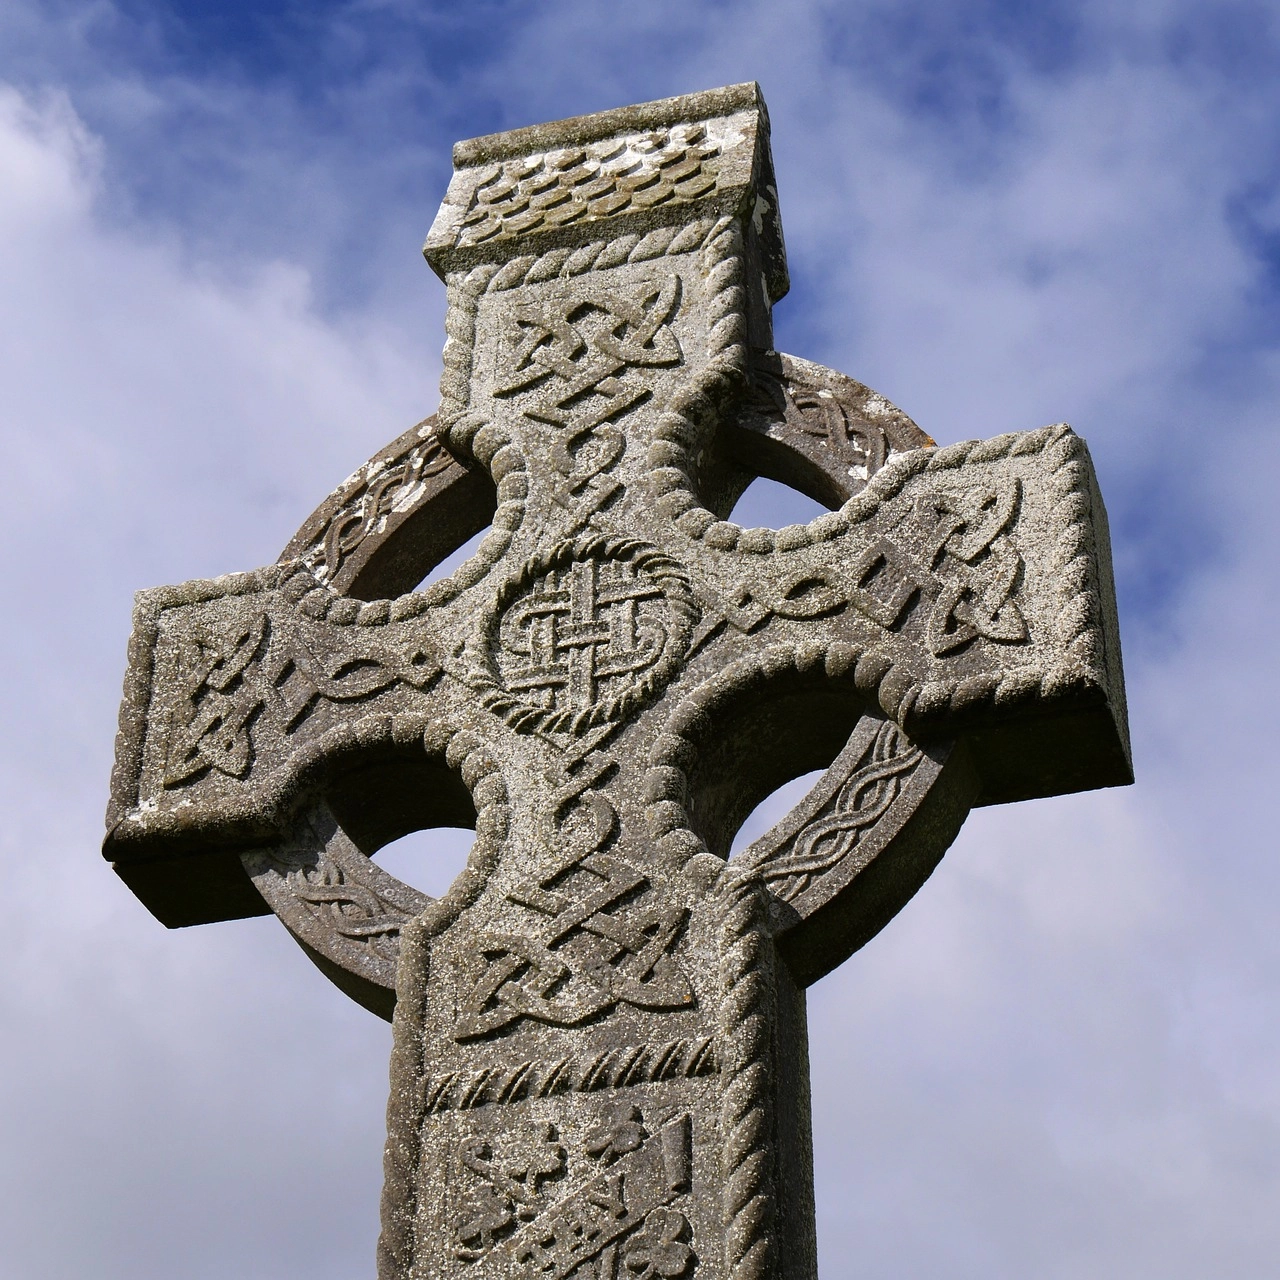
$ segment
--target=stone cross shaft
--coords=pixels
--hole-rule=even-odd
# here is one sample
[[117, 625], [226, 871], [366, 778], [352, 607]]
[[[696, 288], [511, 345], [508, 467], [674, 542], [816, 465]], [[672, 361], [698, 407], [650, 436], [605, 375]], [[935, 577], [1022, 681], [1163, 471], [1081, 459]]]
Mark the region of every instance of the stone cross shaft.
[[[816, 1275], [804, 989], [879, 931], [929, 876], [972, 806], [1126, 783], [1131, 776], [1105, 517], [1085, 445], [1064, 425], [939, 448], [888, 401], [846, 376], [772, 350], [770, 308], [788, 288], [765, 110], [756, 85], [743, 85], [464, 142], [424, 252], [449, 289], [440, 411], [379, 453], [320, 507], [272, 567], [138, 596], [105, 850], [121, 877], [164, 923], [174, 926], [274, 911], [326, 975], [395, 1026], [379, 1274], [382, 1280], [755, 1280]], [[370, 855], [408, 830], [475, 823], [470, 862], [444, 897], [434, 900], [383, 872]], [[791, 483], [830, 509], [808, 525], [749, 530], [727, 516], [755, 475]], [[729, 860], [730, 840], [751, 809], [783, 781], [826, 766], [811, 795], [761, 841]], [[431, 567], [488, 525], [477, 553], [451, 576], [415, 590]]]

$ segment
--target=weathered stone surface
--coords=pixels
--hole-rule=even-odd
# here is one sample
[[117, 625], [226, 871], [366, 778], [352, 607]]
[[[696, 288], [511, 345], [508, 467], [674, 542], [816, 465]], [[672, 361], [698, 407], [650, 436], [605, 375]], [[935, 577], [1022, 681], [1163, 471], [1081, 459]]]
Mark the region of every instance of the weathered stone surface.
[[[763, 103], [752, 84], [466, 142], [425, 252], [450, 291], [441, 410], [370, 461], [315, 512], [273, 567], [138, 596], [105, 853], [157, 917], [174, 926], [274, 910], [329, 977], [395, 1025], [380, 1277], [807, 1278], [815, 1274], [804, 988], [875, 935], [927, 878], [971, 807], [1131, 781], [1105, 516], [1085, 446], [1065, 425], [940, 448], [888, 402], [846, 376], [772, 351], [770, 309], [788, 283]], [[470, 864], [443, 899], [433, 900], [382, 872], [369, 855], [408, 830], [475, 822]], [[757, 473], [792, 483], [832, 508], [807, 526], [742, 530], [726, 515]], [[782, 781], [835, 759], [808, 799], [765, 838], [730, 862], [729, 841], [749, 810]], [[488, 523], [478, 554], [451, 577], [415, 592], [426, 570]]]

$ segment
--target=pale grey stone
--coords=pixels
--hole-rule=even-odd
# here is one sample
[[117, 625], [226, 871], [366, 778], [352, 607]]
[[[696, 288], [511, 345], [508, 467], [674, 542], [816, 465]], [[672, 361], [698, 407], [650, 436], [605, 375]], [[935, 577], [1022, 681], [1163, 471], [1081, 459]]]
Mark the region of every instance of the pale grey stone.
[[[138, 596], [105, 851], [122, 877], [163, 922], [177, 926], [274, 910], [319, 966], [353, 997], [395, 1023], [379, 1276], [468, 1280], [813, 1277], [815, 1265], [804, 989], [879, 931], [928, 877], [971, 807], [1129, 782], [1131, 775], [1105, 515], [1085, 445], [1064, 425], [938, 449], [900, 410], [849, 377], [772, 351], [770, 307], [788, 287], [764, 105], [752, 84], [464, 142], [425, 253], [449, 287], [441, 410], [376, 456], [316, 510], [275, 566]], [[408, 830], [476, 823], [469, 867], [439, 901], [382, 872], [369, 856]], [[740, 529], [726, 515], [757, 473], [795, 485], [832, 509], [805, 527]], [[780, 782], [834, 760], [809, 797], [771, 833], [731, 861], [728, 846], [743, 817]], [[488, 523], [478, 554], [451, 577], [415, 592], [428, 569]]]

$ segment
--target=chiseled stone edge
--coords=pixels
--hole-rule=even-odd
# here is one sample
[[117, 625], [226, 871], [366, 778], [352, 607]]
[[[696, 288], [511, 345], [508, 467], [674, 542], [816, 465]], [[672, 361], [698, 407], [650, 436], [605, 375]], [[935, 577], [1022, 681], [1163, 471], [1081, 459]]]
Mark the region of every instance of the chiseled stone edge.
[[539, 124], [455, 142], [452, 155], [454, 165], [463, 168], [516, 158], [526, 154], [600, 141], [619, 133], [643, 132], [684, 123], [696, 123], [755, 109], [767, 123], [767, 111], [757, 82], [751, 81]]
[[414, 1256], [414, 1229], [418, 1208], [418, 1172], [421, 1156], [421, 1129], [424, 1118], [424, 1102], [416, 1083], [425, 1075], [424, 1037], [420, 1034], [427, 996], [431, 939], [448, 924], [418, 918], [408, 923], [401, 932], [401, 954], [397, 971], [387, 1119], [387, 1135], [383, 1158], [384, 1177], [380, 1200], [380, 1231], [376, 1252], [377, 1280], [408, 1280]]

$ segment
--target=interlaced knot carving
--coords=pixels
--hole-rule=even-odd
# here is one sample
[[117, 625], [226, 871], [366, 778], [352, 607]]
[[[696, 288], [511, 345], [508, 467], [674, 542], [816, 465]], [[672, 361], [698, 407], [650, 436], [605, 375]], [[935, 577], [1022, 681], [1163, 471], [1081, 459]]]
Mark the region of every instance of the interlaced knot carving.
[[740, 860], [744, 869], [754, 868], [758, 877], [779, 900], [792, 901], [805, 891], [815, 879], [853, 855], [864, 834], [873, 827], [900, 795], [903, 784], [923, 758], [923, 752], [906, 738], [892, 721], [883, 722], [857, 769], [852, 772], [822, 813], [805, 825], [782, 852], [766, 845], [754, 858], [748, 853]]
[[996, 643], [1015, 644], [1027, 640], [1026, 622], [1012, 594], [1023, 567], [1021, 556], [1007, 534], [1016, 516], [1022, 490], [1016, 476], [1000, 486], [936, 492], [916, 501], [917, 522], [933, 531], [928, 547], [930, 568], [941, 569], [942, 587], [928, 625], [928, 644], [935, 655], [942, 658], [981, 636]]
[[322, 582], [330, 582], [336, 577], [344, 562], [367, 538], [381, 530], [391, 512], [407, 509], [420, 499], [427, 479], [456, 464], [437, 439], [430, 437], [418, 443], [404, 457], [395, 459], [365, 480], [331, 518], [310, 555], [303, 560]]
[[687, 572], [671, 557], [642, 541], [586, 537], [561, 543], [532, 558], [498, 596], [497, 605], [470, 644], [473, 680], [484, 692], [485, 704], [521, 732], [581, 734], [592, 727], [625, 719], [673, 676], [686, 652], [697, 610]]
[[508, 893], [509, 900], [544, 918], [541, 926], [505, 933], [487, 932], [476, 938], [474, 949], [483, 960], [483, 969], [461, 1008], [454, 1034], [461, 1041], [487, 1036], [523, 1018], [558, 1026], [574, 1026], [589, 1021], [621, 1003], [654, 1010], [686, 1008], [695, 1000], [689, 981], [670, 954], [687, 918], [687, 910], [665, 904], [645, 875], [616, 856], [597, 851], [579, 859], [543, 882]]
[[187, 648], [187, 675], [179, 718], [180, 728], [171, 738], [165, 786], [179, 786], [209, 768], [237, 779], [247, 774], [254, 755], [249, 726], [264, 706], [265, 694], [250, 672], [263, 648], [269, 625], [265, 613], [250, 621], [229, 644], [194, 641]]
[[295, 734], [321, 704], [362, 701], [400, 682], [422, 690], [440, 674], [440, 667], [424, 644], [411, 642], [392, 655], [377, 647], [330, 649], [322, 632], [308, 637], [301, 626], [274, 626], [265, 612], [238, 628], [231, 639], [194, 639], [185, 644], [185, 675], [175, 710], [176, 727], [170, 739], [164, 785], [171, 789], [188, 785], [210, 770], [238, 780], [248, 775], [256, 754], [255, 724], [265, 717], [281, 735]]
[[804, 433], [823, 445], [853, 480], [864, 482], [883, 468], [890, 454], [891, 445], [883, 425], [863, 416], [854, 417], [845, 399], [824, 388], [807, 386], [800, 382], [790, 385], [778, 373], [755, 365], [751, 373], [752, 407], [767, 418], [776, 417], [797, 422]]
[[519, 304], [511, 308], [500, 363], [502, 370], [493, 393], [504, 397], [550, 379], [550, 385], [543, 397], [523, 405], [525, 415], [560, 426], [570, 422], [566, 406], [592, 391], [600, 391], [607, 399], [597, 420], [615, 416], [644, 392], [642, 388], [622, 390], [613, 383], [613, 377], [627, 367], [647, 367], [679, 364], [682, 353], [667, 323], [679, 301], [679, 276], [672, 273], [661, 282], [640, 287], [632, 297], [608, 286], [578, 287], [566, 300]]
[[613, 423], [652, 396], [651, 386], [625, 375], [628, 370], [679, 365], [683, 356], [669, 322], [680, 300], [680, 277], [672, 272], [661, 281], [628, 293], [607, 286], [577, 287], [568, 297], [518, 304], [510, 309], [499, 350], [499, 376], [492, 394], [517, 401], [524, 417], [559, 429], [550, 456], [568, 494], [574, 494], [615, 464], [625, 450], [625, 436]]

